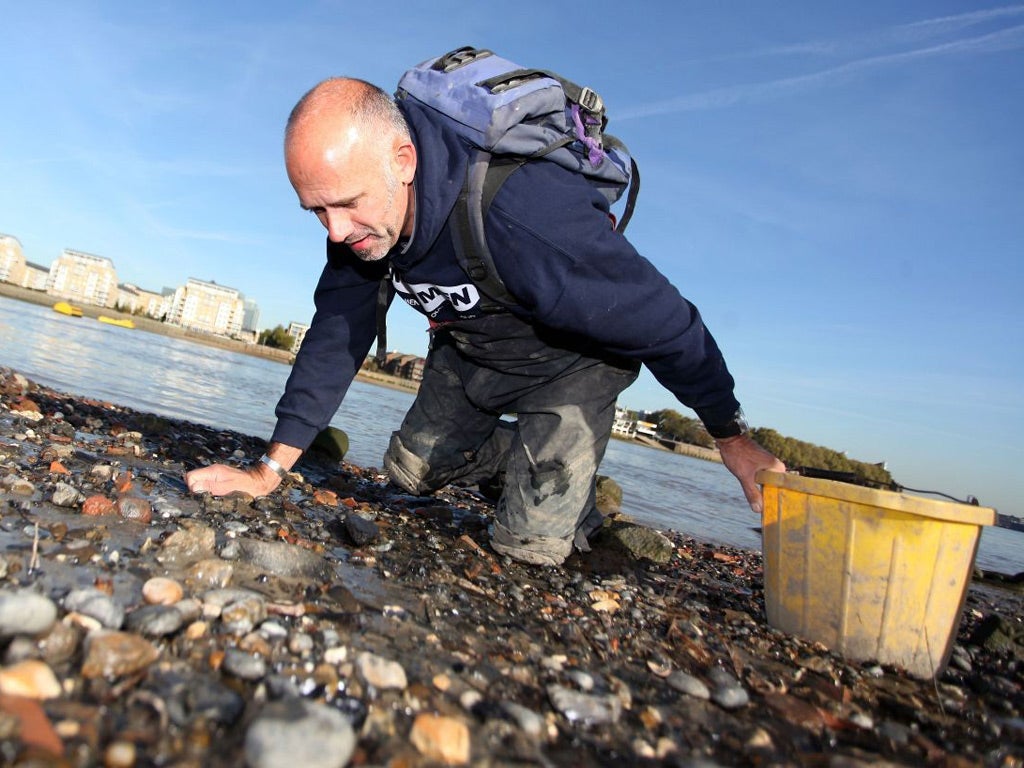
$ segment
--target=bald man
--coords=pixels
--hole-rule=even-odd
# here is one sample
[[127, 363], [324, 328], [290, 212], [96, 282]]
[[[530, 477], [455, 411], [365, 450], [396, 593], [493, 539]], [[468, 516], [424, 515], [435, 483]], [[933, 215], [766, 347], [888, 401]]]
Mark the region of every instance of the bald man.
[[449, 218], [465, 178], [470, 151], [442, 118], [411, 102], [395, 103], [383, 90], [359, 80], [336, 78], [320, 83], [302, 98], [290, 114], [285, 135], [285, 166], [302, 208], [313, 213], [327, 230], [327, 261], [314, 294], [316, 312], [276, 410], [278, 420], [265, 456], [245, 470], [217, 464], [187, 474], [192, 492], [267, 494], [273, 490], [335, 413], [375, 338], [379, 285], [387, 278], [398, 296], [429, 318], [432, 340], [419, 393], [383, 458], [391, 481], [412, 494], [428, 494], [450, 483], [501, 488], [489, 542], [496, 551], [530, 564], [559, 565], [575, 549], [588, 551], [587, 538], [602, 522], [595, 505], [595, 476], [609, 440], [617, 396], [635, 379], [642, 363], [683, 403], [694, 409], [716, 440], [726, 466], [737, 477], [753, 510], [760, 512], [761, 494], [754, 477], [759, 468], [782, 470], [784, 466], [750, 439], [725, 361], [695, 308], [608, 223], [608, 201], [582, 177], [545, 160], [527, 163], [505, 181], [487, 213], [486, 235], [499, 275], [517, 302], [508, 310], [484, 297], [460, 266]]

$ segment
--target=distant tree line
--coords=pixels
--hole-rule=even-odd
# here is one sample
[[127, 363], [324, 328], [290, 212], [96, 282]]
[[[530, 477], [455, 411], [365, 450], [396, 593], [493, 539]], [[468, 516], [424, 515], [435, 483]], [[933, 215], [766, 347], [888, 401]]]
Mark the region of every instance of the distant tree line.
[[[893, 483], [891, 474], [881, 465], [852, 459], [835, 450], [781, 435], [777, 431], [767, 428], [753, 428], [749, 434], [755, 441], [782, 461], [790, 468], [803, 467], [855, 474], [861, 478], [884, 485]], [[714, 448], [714, 442], [699, 420], [687, 417], [671, 409], [664, 409], [646, 414], [646, 419], [658, 425], [659, 434], [669, 439], [706, 448]]]
[[751, 430], [751, 437], [759, 444], [777, 457], [790, 468], [805, 467], [841, 472], [852, 473], [862, 478], [887, 486], [893, 482], [891, 474], [881, 465], [852, 459], [835, 450], [781, 435], [773, 429], [759, 427]]
[[649, 414], [647, 419], [658, 425], [658, 430], [664, 437], [676, 441], [708, 448], [714, 448], [714, 441], [707, 432], [699, 420], [687, 417], [672, 409], [663, 409]]
[[279, 325], [271, 329], [267, 329], [261, 332], [259, 336], [259, 344], [277, 349], [290, 350], [294, 342], [294, 338], [289, 334], [283, 326]]

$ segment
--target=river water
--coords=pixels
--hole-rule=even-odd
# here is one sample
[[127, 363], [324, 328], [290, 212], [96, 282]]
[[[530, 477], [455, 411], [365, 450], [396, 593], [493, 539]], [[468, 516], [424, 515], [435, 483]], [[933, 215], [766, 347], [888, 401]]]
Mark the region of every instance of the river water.
[[[67, 393], [109, 401], [135, 409], [268, 438], [274, 426], [274, 408], [291, 368], [287, 365], [164, 336], [102, 324], [91, 319], [66, 317], [44, 307], [0, 296], [0, 366], [11, 368], [38, 382]], [[750, 511], [735, 480], [721, 465], [612, 439], [600, 472], [611, 476], [624, 488], [623, 510], [633, 518], [660, 529], [674, 529], [706, 540], [751, 549], [760, 549], [759, 519]], [[345, 459], [360, 466], [379, 466], [391, 432], [397, 428], [414, 395], [356, 380], [332, 423], [350, 436], [350, 450]], [[1024, 572], [1024, 534], [987, 526], [983, 532], [977, 560], [979, 567], [1004, 573]]]

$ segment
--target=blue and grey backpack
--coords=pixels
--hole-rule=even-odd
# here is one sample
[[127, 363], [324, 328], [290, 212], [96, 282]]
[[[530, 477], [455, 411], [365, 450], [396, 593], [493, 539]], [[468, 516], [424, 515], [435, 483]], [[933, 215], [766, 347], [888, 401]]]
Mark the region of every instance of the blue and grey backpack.
[[603, 131], [607, 123], [603, 101], [596, 92], [545, 70], [525, 69], [487, 50], [466, 46], [407, 70], [399, 82], [395, 99], [416, 101], [448, 119], [450, 125], [475, 148], [461, 193], [453, 211], [453, 242], [461, 265], [481, 291], [502, 306], [516, 303], [498, 276], [486, 242], [484, 223], [489, 206], [505, 180], [526, 162], [542, 158], [579, 173], [602, 192], [612, 205], [628, 191], [624, 212], [615, 228], [623, 232], [631, 217], [639, 187], [639, 171], [624, 144]]

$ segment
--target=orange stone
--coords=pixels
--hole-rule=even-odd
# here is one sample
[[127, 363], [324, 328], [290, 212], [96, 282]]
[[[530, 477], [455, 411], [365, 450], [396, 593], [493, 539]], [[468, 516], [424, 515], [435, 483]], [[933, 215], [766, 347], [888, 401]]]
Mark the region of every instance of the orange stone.
[[82, 508], [82, 514], [88, 516], [98, 516], [114, 514], [117, 512], [114, 502], [102, 495], [94, 495], [87, 498], [84, 502]]
[[465, 723], [454, 718], [426, 713], [421, 713], [415, 718], [410, 735], [410, 740], [420, 753], [429, 759], [446, 763], [450, 765], [463, 765], [469, 763], [470, 753], [470, 739], [469, 730]]
[[316, 489], [313, 495], [313, 499], [315, 503], [331, 506], [338, 506], [338, 498], [336, 493], [332, 491], [323, 489]]
[[63, 743], [40, 704], [35, 700], [23, 697], [0, 694], [0, 711], [14, 717], [19, 723], [19, 736], [23, 745], [36, 747], [43, 751], [53, 755], [62, 755], [64, 750]]

